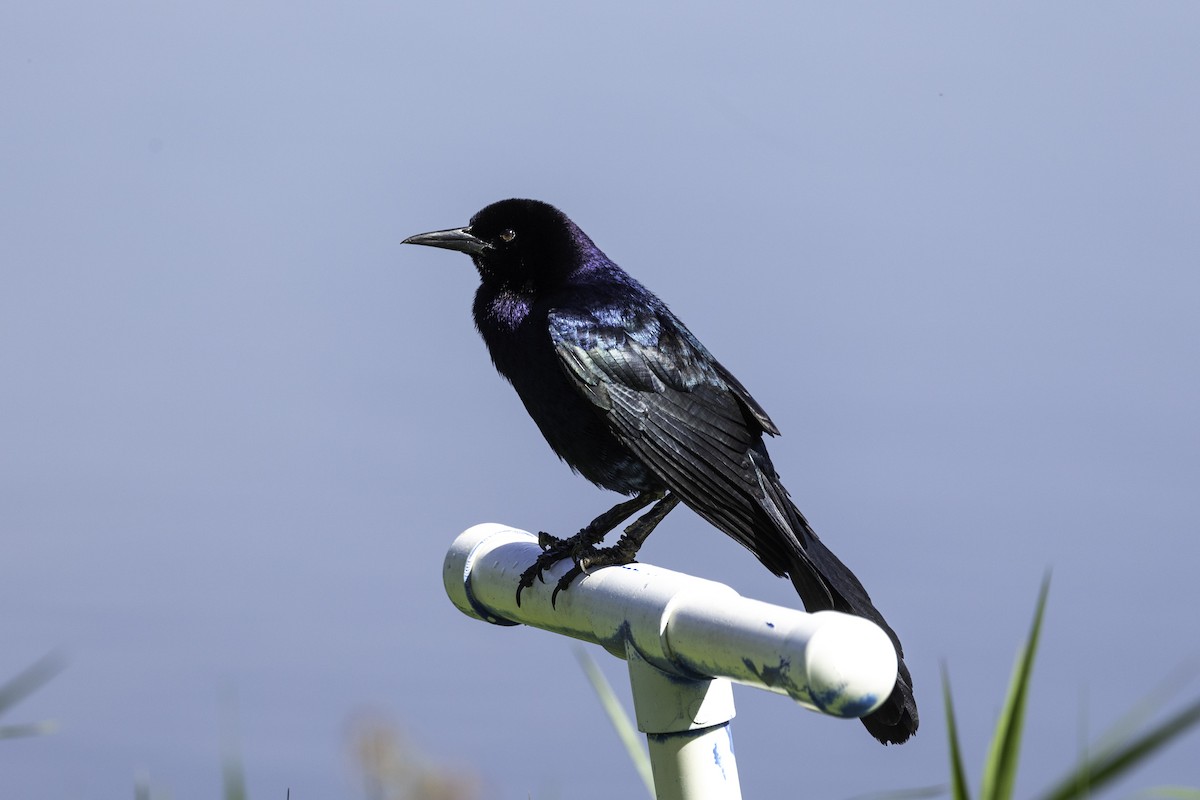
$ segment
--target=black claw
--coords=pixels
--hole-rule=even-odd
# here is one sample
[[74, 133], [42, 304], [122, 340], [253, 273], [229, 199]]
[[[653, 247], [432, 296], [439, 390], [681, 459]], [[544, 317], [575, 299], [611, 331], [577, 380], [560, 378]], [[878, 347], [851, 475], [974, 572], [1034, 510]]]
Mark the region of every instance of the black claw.
[[543, 550], [532, 565], [520, 575], [516, 592], [516, 602], [519, 607], [521, 603], [521, 594], [524, 589], [532, 587], [535, 580], [545, 584], [544, 572], [565, 558], [573, 557], [574, 542], [569, 539], [561, 539], [544, 532], [538, 532], [538, 544]]
[[528, 588], [532, 585], [532, 581], [527, 583], [523, 574], [518, 583], [515, 595], [516, 606], [521, 607], [521, 594], [524, 589]]
[[556, 608], [556, 600], [559, 593], [564, 590], [578, 577], [585, 571], [578, 563], [566, 573], [562, 576], [553, 590], [551, 598], [552, 608]]
[[544, 583], [543, 567], [540, 562], [540, 558], [537, 562], [527, 570], [523, 572], [519, 579], [516, 594], [516, 602], [519, 608], [521, 604], [521, 594], [524, 589], [532, 587], [535, 579]]

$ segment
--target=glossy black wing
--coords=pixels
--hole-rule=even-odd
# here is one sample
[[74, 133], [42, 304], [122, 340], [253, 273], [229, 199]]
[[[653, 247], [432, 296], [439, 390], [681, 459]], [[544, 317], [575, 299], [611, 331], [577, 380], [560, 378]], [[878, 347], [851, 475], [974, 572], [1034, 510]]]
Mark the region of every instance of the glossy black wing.
[[790, 506], [761, 445], [762, 433], [777, 433], [776, 427], [752, 397], [671, 314], [663, 308], [622, 308], [585, 311], [552, 311], [548, 318], [553, 345], [569, 380], [605, 417], [616, 437], [690, 507], [757, 555], [773, 571], [783, 575], [803, 548], [792, 532], [785, 509]]
[[873, 604], [859, 580], [816, 536], [779, 481], [762, 441], [762, 432], [776, 433], [774, 425], [744, 389], [667, 310], [650, 308], [609, 312], [551, 313], [549, 320], [554, 349], [571, 383], [600, 411], [619, 440], [693, 510], [754, 553], [776, 575], [788, 574], [809, 611], [835, 609], [869, 618], [881, 626], [894, 642], [899, 660], [899, 681], [885, 704], [862, 721], [880, 742], [904, 742], [918, 729], [918, 715], [899, 639]]

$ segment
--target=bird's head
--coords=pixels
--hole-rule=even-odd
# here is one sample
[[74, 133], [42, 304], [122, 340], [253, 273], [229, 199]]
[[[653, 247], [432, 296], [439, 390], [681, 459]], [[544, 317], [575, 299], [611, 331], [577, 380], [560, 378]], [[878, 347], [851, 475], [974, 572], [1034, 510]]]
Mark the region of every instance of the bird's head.
[[430, 232], [407, 237], [403, 242], [455, 250], [469, 254], [485, 283], [514, 287], [547, 288], [569, 277], [597, 258], [607, 261], [592, 242], [565, 214], [547, 203], [525, 199], [508, 199], [491, 204], [474, 215], [466, 227]]

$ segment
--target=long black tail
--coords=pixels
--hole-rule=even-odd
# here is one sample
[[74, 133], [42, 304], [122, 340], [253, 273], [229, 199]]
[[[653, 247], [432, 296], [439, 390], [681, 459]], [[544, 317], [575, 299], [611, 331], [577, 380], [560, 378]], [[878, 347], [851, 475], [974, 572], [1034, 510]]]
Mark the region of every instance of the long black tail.
[[894, 643], [898, 659], [898, 678], [894, 689], [882, 706], [862, 719], [863, 724], [876, 739], [885, 744], [897, 744], [905, 742], [918, 730], [919, 720], [909, 671], [903, 660], [903, 650], [898, 637], [875, 606], [859, 580], [819, 539], [802, 515], [791, 502], [787, 501], [789, 518], [803, 546], [803, 552], [796, 553], [788, 574], [808, 611], [835, 610], [866, 618], [881, 627]]

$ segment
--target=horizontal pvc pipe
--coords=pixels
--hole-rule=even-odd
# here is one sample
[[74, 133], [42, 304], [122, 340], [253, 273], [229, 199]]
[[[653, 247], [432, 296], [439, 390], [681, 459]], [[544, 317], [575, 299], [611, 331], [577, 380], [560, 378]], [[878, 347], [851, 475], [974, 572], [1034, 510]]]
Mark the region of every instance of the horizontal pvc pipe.
[[897, 661], [893, 645], [884, 632], [868, 620], [832, 611], [810, 614], [745, 598], [726, 585], [642, 563], [603, 568], [579, 577], [557, 597], [557, 608], [550, 603], [553, 587], [572, 564], [563, 561], [545, 573], [545, 581], [523, 591], [520, 607], [515, 600], [519, 577], [541, 554], [535, 535], [492, 522], [472, 527], [456, 538], [444, 562], [444, 582], [449, 597], [464, 614], [496, 624], [525, 624], [601, 645], [618, 658], [627, 658], [627, 647], [662, 672], [689, 679], [721, 678], [787, 695], [799, 704], [837, 717], [860, 717], [875, 709], [890, 693], [896, 679]]

